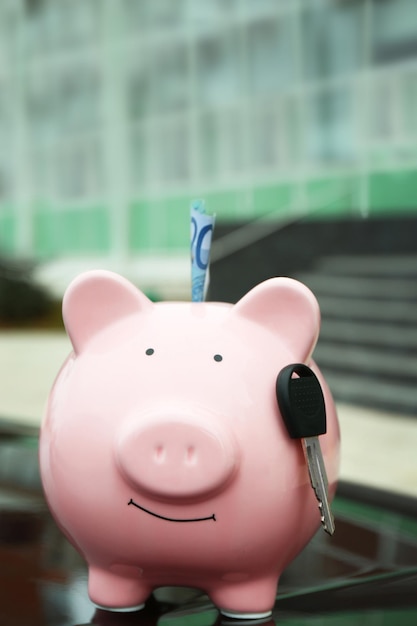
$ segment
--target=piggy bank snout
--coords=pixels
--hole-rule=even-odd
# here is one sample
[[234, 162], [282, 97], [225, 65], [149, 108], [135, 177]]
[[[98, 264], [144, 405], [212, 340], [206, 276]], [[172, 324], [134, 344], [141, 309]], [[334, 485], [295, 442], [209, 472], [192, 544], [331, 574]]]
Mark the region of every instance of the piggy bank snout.
[[120, 438], [117, 450], [117, 461], [122, 472], [133, 486], [158, 499], [186, 499], [201, 498], [224, 488], [230, 481], [235, 473], [238, 463], [237, 447], [230, 433], [213, 430], [198, 424], [185, 422], [178, 420], [164, 420], [138, 427], [132, 427], [124, 432]]

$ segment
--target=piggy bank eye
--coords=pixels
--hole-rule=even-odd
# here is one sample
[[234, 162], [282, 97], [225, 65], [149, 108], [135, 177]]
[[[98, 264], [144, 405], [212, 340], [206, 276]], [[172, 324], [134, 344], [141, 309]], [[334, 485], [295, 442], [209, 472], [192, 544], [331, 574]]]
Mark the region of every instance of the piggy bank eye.
[[145, 354], [149, 356], [154, 354], [154, 349], [152, 348], [148, 348], [145, 353]]
[[219, 362], [223, 360], [223, 359], [222, 355], [218, 354], [215, 354], [214, 357], [213, 357], [216, 362]]

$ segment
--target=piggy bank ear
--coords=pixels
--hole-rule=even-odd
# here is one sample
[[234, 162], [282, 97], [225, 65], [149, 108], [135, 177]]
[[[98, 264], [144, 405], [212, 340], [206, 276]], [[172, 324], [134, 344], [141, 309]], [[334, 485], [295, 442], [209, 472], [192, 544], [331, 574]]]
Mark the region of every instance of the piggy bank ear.
[[63, 303], [63, 318], [65, 326], [75, 352], [80, 354], [91, 338], [103, 329], [125, 317], [135, 314], [154, 305], [140, 290], [118, 274], [106, 271], [90, 271], [77, 276], [69, 286], [64, 296]]
[[295, 358], [301, 361], [307, 361], [313, 351], [318, 337], [320, 325], [320, 313], [318, 303], [312, 292], [304, 284], [289, 278], [282, 277], [267, 280], [253, 288], [231, 309], [236, 314], [249, 319], [267, 328], [278, 336]]

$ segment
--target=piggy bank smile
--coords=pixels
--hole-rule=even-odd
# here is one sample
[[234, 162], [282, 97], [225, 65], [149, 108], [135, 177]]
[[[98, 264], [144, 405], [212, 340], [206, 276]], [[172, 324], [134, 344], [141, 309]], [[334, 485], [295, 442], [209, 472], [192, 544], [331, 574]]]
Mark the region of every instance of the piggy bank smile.
[[150, 515], [163, 520], [171, 522], [198, 522], [211, 520], [216, 521], [215, 513], [207, 517], [193, 518], [172, 518], [164, 516], [148, 509], [142, 506], [137, 503], [131, 498], [127, 505], [131, 505]]

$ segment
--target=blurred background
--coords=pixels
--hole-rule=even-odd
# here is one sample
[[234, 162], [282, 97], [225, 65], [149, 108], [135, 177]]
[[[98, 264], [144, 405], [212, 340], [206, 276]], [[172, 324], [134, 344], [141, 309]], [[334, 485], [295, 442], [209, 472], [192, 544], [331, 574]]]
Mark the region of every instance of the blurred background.
[[[190, 300], [190, 204], [194, 198], [204, 198], [208, 212], [216, 214], [208, 299], [234, 302], [258, 282], [277, 274], [299, 278], [313, 289], [322, 310], [322, 329], [315, 355], [337, 401], [342, 436], [341, 484], [333, 506], [337, 520], [335, 537], [329, 540], [320, 532], [293, 572], [287, 574], [285, 590], [415, 565], [417, 552], [417, 392], [417, 0], [0, 0], [0, 623], [66, 626], [86, 620], [92, 609], [87, 597], [85, 567], [48, 516], [40, 484], [37, 456], [39, 428], [50, 387], [70, 347], [61, 320], [61, 298], [71, 279], [82, 270], [105, 267], [122, 273], [154, 299]], [[377, 492], [384, 494], [384, 508], [369, 507]], [[383, 584], [374, 591], [378, 602], [389, 595]], [[374, 614], [371, 624], [393, 623]], [[408, 498], [399, 517], [398, 498]], [[394, 617], [399, 624], [415, 624], [414, 613], [407, 622]], [[359, 608], [358, 599], [339, 606]], [[409, 595], [415, 606], [415, 578]]]
[[417, 2], [411, 0], [4, 0], [0, 4], [0, 414], [4, 422], [37, 429], [51, 383], [69, 347], [61, 325], [60, 300], [69, 281], [81, 270], [99, 266], [121, 272], [155, 299], [190, 299], [189, 212], [192, 198], [204, 198], [209, 212], [216, 213], [209, 299], [235, 301], [260, 280], [276, 275], [290, 275], [305, 281], [318, 297], [324, 321], [316, 355], [338, 403], [343, 435], [342, 477], [417, 495], [416, 433], [417, 322]]

